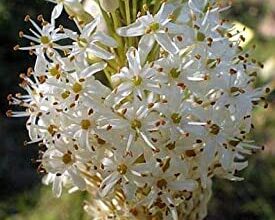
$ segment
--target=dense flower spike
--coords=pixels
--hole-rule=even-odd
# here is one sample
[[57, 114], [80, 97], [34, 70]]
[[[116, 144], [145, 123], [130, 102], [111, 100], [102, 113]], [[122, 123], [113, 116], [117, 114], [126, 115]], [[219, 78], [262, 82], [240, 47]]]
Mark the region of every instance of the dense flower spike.
[[[96, 17], [88, 15], [80, 1], [76, 0], [47, 0], [55, 4], [49, 23], [39, 15], [40, 26], [27, 15], [26, 20], [31, 22], [35, 29], [29, 29], [33, 36], [20, 32], [20, 36], [31, 40], [31, 45], [26, 47], [15, 46], [15, 49], [28, 50], [37, 57], [34, 68], [29, 68], [27, 74], [21, 74], [22, 81], [20, 85], [27, 93], [7, 96], [11, 105], [18, 105], [25, 109], [16, 111], [9, 110], [6, 115], [14, 117], [28, 117], [27, 126], [30, 140], [25, 143], [39, 143], [40, 148], [39, 170], [46, 174], [43, 180], [44, 184], [52, 184], [53, 191], [57, 197], [61, 196], [63, 186], [71, 190], [87, 190], [92, 196], [91, 201], [86, 203], [84, 209], [95, 219], [183, 219], [194, 220], [203, 219], [207, 214], [207, 204], [211, 194], [212, 178], [216, 176], [232, 180], [241, 180], [237, 172], [248, 166], [246, 156], [260, 149], [247, 136], [253, 126], [251, 122], [251, 112], [254, 105], [262, 104], [267, 107], [264, 95], [268, 90], [254, 89], [253, 85], [258, 69], [263, 66], [254, 59], [238, 45], [244, 38], [233, 26], [220, 18], [220, 12], [226, 9], [213, 0], [169, 0], [165, 1], [107, 0], [93, 1], [101, 11]], [[72, 30], [62, 26], [56, 27], [56, 21], [60, 16], [64, 8], [76, 24], [76, 29]], [[240, 40], [230, 41], [235, 31]]]

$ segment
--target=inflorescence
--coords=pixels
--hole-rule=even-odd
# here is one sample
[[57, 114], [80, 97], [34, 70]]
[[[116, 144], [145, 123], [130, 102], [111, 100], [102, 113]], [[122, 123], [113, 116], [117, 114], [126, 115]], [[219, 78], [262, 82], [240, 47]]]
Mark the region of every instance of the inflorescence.
[[[73, 191], [78, 190], [88, 191], [91, 195], [91, 201], [86, 202], [84, 208], [95, 219], [203, 219], [207, 213], [207, 204], [210, 197], [213, 177], [220, 177], [232, 180], [241, 180], [237, 173], [248, 165], [246, 156], [262, 148], [254, 144], [247, 136], [252, 128], [251, 113], [254, 105], [267, 106], [264, 96], [270, 89], [254, 88], [253, 84], [262, 65], [255, 60], [239, 45], [245, 39], [241, 31], [234, 30], [234, 26], [220, 18], [220, 13], [227, 8], [221, 7], [215, 0], [173, 0], [161, 1], [111, 0], [90, 1], [94, 10], [88, 10], [77, 0], [70, 1], [50, 0], [55, 3], [50, 22], [44, 20], [43, 16], [38, 16], [38, 24], [29, 15], [24, 19], [33, 25], [29, 35], [20, 31], [19, 36], [31, 40], [30, 46], [15, 46], [16, 50], [27, 50], [36, 57], [35, 67], [20, 75], [22, 81], [20, 85], [27, 93], [7, 96], [10, 104], [23, 107], [22, 111], [8, 110], [7, 115], [13, 117], [28, 116], [27, 127], [30, 139], [27, 143], [40, 143], [39, 171], [45, 174], [43, 182], [47, 184], [52, 183], [53, 192], [57, 197], [61, 196], [63, 186]], [[77, 26], [73, 31], [56, 23], [64, 9]], [[231, 40], [234, 35], [239, 36], [238, 40]]]

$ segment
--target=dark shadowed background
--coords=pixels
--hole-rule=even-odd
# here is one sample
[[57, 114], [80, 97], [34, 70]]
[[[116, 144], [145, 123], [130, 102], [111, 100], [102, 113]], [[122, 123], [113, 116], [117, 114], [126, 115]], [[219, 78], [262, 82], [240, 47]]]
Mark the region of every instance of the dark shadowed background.
[[[81, 205], [87, 195], [79, 193], [69, 196], [65, 193], [62, 199], [53, 199], [50, 187], [45, 187], [40, 183], [41, 177], [36, 171], [36, 165], [30, 161], [37, 157], [37, 149], [36, 145], [26, 147], [23, 143], [28, 137], [25, 127], [25, 119], [7, 119], [5, 113], [9, 107], [7, 105], [6, 96], [10, 93], [23, 92], [18, 86], [20, 72], [25, 72], [28, 67], [33, 65], [34, 57], [29, 56], [27, 52], [12, 51], [15, 45], [23, 42], [18, 36], [19, 30], [25, 30], [29, 27], [24, 21], [25, 14], [29, 14], [34, 18], [41, 13], [48, 19], [52, 5], [42, 0], [0, 0], [0, 109], [1, 113], [0, 128], [0, 220], [80, 220], [89, 219], [82, 212]], [[215, 180], [214, 189], [214, 196], [210, 204], [208, 220], [230, 220], [234, 219], [243, 220], [275, 220], [275, 214], [275, 126], [275, 115], [273, 111], [275, 107], [275, 96], [274, 92], [269, 96], [270, 106], [268, 110], [257, 108], [254, 113], [254, 123], [256, 128], [252, 135], [258, 143], [266, 145], [265, 152], [251, 157], [249, 167], [242, 173], [246, 179], [242, 182], [234, 183], [223, 180]], [[268, 85], [274, 90], [275, 86], [275, 0], [234, 0], [232, 8], [223, 15], [252, 29], [253, 39], [248, 43], [247, 49], [255, 43], [258, 47], [253, 55], [265, 64], [265, 69], [260, 75], [258, 85]]]

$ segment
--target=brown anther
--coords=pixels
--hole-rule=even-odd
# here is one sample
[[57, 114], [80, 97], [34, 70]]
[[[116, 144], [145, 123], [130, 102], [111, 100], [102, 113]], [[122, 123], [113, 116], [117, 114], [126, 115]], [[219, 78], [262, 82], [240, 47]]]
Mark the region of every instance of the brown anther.
[[7, 118], [8, 117], [12, 117], [13, 115], [13, 114], [12, 110], [8, 110], [6, 113]]
[[106, 144], [106, 141], [98, 137], [97, 138], [97, 142], [99, 145], [103, 145]]
[[41, 14], [37, 16], [37, 20], [41, 22], [45, 21], [44, 20], [43, 15]]
[[19, 32], [19, 37], [22, 38], [23, 38], [24, 34], [24, 32], [22, 31]]
[[210, 133], [216, 135], [220, 132], [220, 127], [216, 124], [212, 124], [210, 127]]
[[154, 105], [154, 103], [150, 103], [147, 105], [148, 109], [152, 108]]
[[20, 45], [15, 45], [13, 48], [14, 51], [16, 51], [20, 49]]
[[232, 68], [231, 68], [229, 72], [230, 72], [231, 75], [233, 75], [237, 73], [237, 70], [236, 70]]
[[106, 129], [108, 131], [112, 129], [112, 126], [110, 125], [108, 125]]
[[91, 107], [88, 112], [88, 115], [90, 115], [94, 113], [94, 111]]
[[25, 22], [28, 22], [30, 19], [30, 15], [26, 15], [24, 19]]
[[138, 216], [138, 210], [136, 208], [132, 208], [131, 210], [130, 208], [130, 213], [134, 216]]
[[178, 35], [177, 37], [176, 37], [179, 42], [182, 42], [183, 40], [183, 36]]
[[196, 156], [196, 152], [193, 150], [186, 150], [185, 152], [185, 156], [188, 157], [195, 157]]
[[42, 84], [46, 82], [47, 77], [45, 75], [41, 75], [41, 77], [40, 75], [38, 79], [40, 84]]
[[271, 91], [271, 90], [268, 86], [265, 90], [266, 93], [270, 93]]

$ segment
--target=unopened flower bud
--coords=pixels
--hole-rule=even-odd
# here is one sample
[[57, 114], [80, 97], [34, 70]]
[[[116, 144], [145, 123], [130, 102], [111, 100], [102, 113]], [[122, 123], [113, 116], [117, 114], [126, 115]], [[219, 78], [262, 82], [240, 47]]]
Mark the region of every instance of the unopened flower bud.
[[119, 1], [117, 0], [100, 0], [100, 4], [103, 10], [107, 12], [114, 12], [119, 6]]

